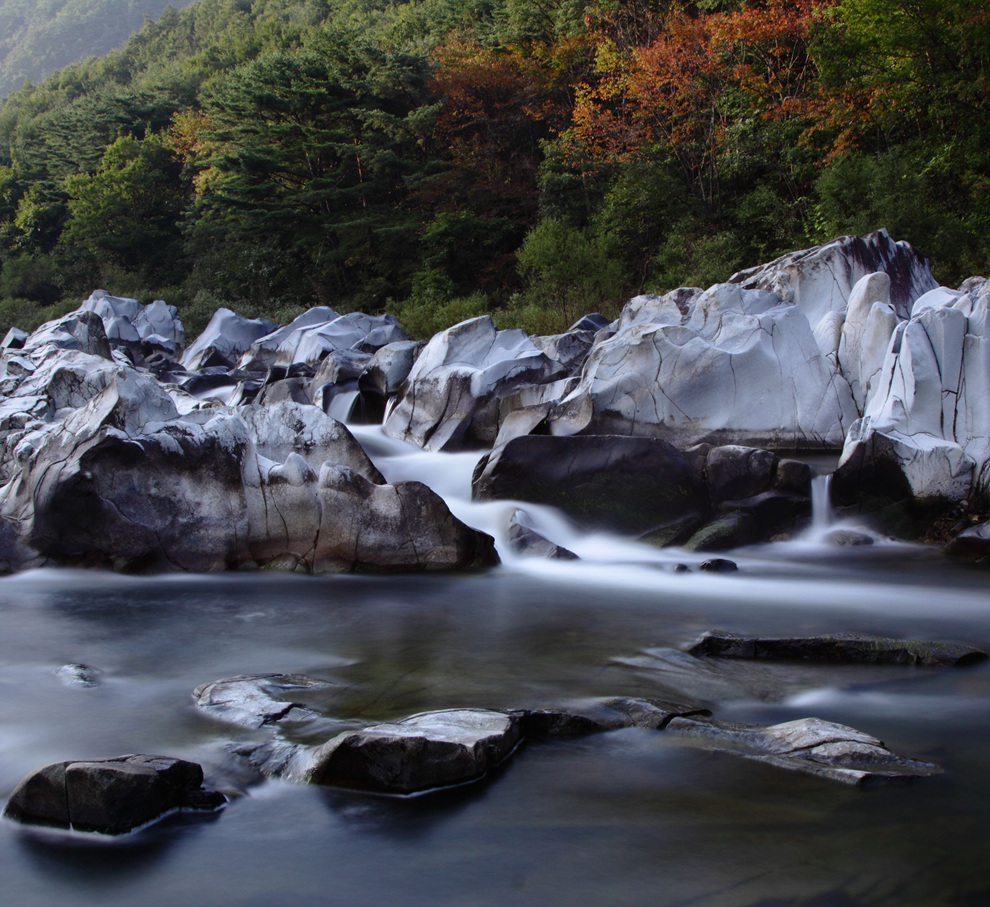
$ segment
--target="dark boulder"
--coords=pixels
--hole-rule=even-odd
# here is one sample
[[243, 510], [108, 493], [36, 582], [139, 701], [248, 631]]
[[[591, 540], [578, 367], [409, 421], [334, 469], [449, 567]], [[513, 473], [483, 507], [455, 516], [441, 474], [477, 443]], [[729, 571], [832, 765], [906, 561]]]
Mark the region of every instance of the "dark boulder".
[[518, 717], [523, 736], [528, 739], [539, 740], [573, 737], [630, 727], [639, 727], [652, 730], [662, 730], [676, 717], [707, 716], [711, 714], [706, 708], [663, 700], [614, 697], [576, 701], [559, 707], [516, 710], [510, 713]]
[[755, 519], [745, 512], [737, 511], [719, 517], [696, 531], [682, 546], [687, 550], [697, 552], [708, 552], [725, 551], [755, 542], [758, 537], [758, 529]]
[[977, 561], [982, 561], [990, 555], [990, 522], [984, 522], [964, 529], [944, 547], [945, 553], [954, 558]]
[[176, 810], [215, 811], [227, 803], [224, 794], [202, 789], [203, 771], [198, 764], [163, 756], [132, 755], [106, 759], [53, 763], [33, 772], [21, 782], [10, 797], [4, 815], [19, 822], [114, 835], [125, 833]]
[[703, 561], [698, 567], [698, 570], [702, 572], [719, 573], [725, 573], [736, 572], [738, 568], [737, 564], [730, 560], [722, 558], [715, 558]]
[[704, 486], [683, 456], [674, 446], [655, 438], [591, 435], [561, 437], [531, 434], [513, 439], [480, 462], [472, 485], [475, 499], [515, 499], [556, 506], [583, 527], [600, 528], [640, 535], [707, 511]]
[[340, 734], [315, 752], [308, 778], [313, 783], [372, 792], [408, 795], [479, 780], [510, 756], [521, 740], [519, 721], [509, 714], [481, 709], [455, 709], [424, 713], [359, 731]]
[[810, 466], [804, 461], [783, 458], [778, 460], [773, 482], [773, 490], [785, 493], [810, 497], [811, 489], [812, 472]]
[[766, 450], [735, 445], [711, 448], [706, 459], [706, 473], [710, 498], [713, 506], [717, 506], [723, 502], [753, 497], [768, 491], [774, 478], [777, 462], [776, 455]]

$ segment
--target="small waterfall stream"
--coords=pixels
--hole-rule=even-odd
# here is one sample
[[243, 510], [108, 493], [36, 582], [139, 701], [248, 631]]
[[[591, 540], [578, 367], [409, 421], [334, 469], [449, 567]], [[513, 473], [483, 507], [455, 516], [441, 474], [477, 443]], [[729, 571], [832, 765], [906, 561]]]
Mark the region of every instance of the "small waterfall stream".
[[[839, 528], [864, 537], [869, 531], [852, 521], [836, 521], [829, 502], [830, 474], [820, 475], [813, 480], [813, 522], [806, 531], [790, 541], [768, 543], [727, 553], [741, 568], [739, 573], [719, 574], [696, 572], [699, 563], [719, 554], [686, 551], [680, 548], [659, 548], [611, 533], [583, 531], [553, 507], [512, 500], [474, 501], [471, 496], [471, 477], [484, 451], [450, 453], [425, 451], [413, 444], [387, 436], [381, 426], [351, 425], [347, 426], [389, 482], [421, 481], [441, 496], [455, 516], [463, 522], [494, 537], [504, 569], [561, 584], [671, 592], [692, 597], [729, 599], [741, 595], [758, 595], [771, 606], [791, 607], [803, 601], [833, 600], [837, 605], [858, 593], [857, 587], [834, 573], [836, 565], [851, 560], [863, 562], [883, 551], [892, 556], [921, 554], [924, 549], [888, 540], [881, 545], [850, 548], [835, 544], [828, 536]], [[570, 561], [518, 556], [508, 544], [509, 521], [517, 509], [524, 511], [526, 524], [551, 542], [575, 553], [580, 560]], [[928, 607], [928, 598], [904, 589], [901, 605], [920, 612]], [[681, 564], [689, 567], [690, 583], [676, 568]]]
[[820, 535], [834, 524], [835, 516], [831, 500], [832, 473], [823, 473], [812, 478], [811, 487], [811, 501], [812, 511], [811, 532]]

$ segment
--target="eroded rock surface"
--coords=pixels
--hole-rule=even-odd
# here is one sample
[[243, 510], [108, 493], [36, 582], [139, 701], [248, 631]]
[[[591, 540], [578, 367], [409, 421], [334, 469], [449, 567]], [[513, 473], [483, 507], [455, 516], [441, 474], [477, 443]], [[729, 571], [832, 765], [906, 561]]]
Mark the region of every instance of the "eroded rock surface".
[[935, 764], [900, 756], [887, 749], [881, 740], [849, 727], [815, 718], [806, 718], [767, 727], [746, 725], [707, 718], [676, 717], [667, 726], [667, 733], [695, 739], [709, 748], [769, 764], [775, 767], [802, 772], [845, 784], [862, 785], [866, 783], [908, 781], [942, 773]]
[[411, 441], [428, 450], [454, 449], [460, 445], [494, 444], [504, 412], [539, 403], [554, 395], [553, 382], [567, 374], [569, 369], [540, 350], [523, 331], [497, 331], [489, 315], [461, 323], [434, 336], [420, 354], [408, 375], [406, 386], [385, 422], [385, 431], [392, 436]]
[[316, 713], [301, 702], [293, 701], [287, 697], [330, 686], [330, 682], [319, 680], [302, 675], [269, 673], [241, 675], [204, 684], [196, 688], [192, 693], [195, 705], [205, 713], [218, 720], [257, 729], [283, 721], [295, 721], [315, 717]]

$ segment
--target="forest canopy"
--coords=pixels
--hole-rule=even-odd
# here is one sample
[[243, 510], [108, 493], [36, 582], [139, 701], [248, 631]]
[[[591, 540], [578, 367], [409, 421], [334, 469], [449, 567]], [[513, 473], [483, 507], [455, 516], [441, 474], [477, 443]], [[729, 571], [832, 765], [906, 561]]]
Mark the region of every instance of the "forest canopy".
[[631, 295], [724, 280], [734, 271], [832, 236], [884, 227], [930, 256], [937, 278], [950, 284], [990, 269], [990, 15], [983, 0], [795, 0], [580, 2], [573, 0], [252, 0], [201, 0], [149, 22], [118, 51], [68, 67], [9, 96], [0, 110], [0, 323], [28, 328], [75, 304], [93, 289], [175, 303], [193, 331], [220, 305], [281, 320], [315, 304], [396, 313], [411, 332], [425, 334], [465, 317], [491, 311], [500, 323], [550, 333], [592, 310], [611, 312]]

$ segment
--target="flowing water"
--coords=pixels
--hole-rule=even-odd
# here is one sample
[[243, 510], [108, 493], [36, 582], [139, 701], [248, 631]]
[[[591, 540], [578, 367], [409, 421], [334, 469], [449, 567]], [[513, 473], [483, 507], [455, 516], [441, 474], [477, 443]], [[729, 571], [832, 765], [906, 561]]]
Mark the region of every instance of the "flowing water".
[[[531, 526], [582, 557], [574, 563], [516, 559], [501, 545], [504, 566], [478, 575], [326, 578], [263, 574], [134, 578], [94, 572], [43, 570], [0, 579], [0, 796], [6, 797], [22, 775], [46, 762], [136, 752], [173, 754], [202, 762], [216, 784], [232, 785], [224, 745], [267, 735], [215, 722], [195, 710], [189, 693], [201, 683], [246, 672], [298, 672], [332, 681], [317, 705], [335, 718], [371, 722], [435, 708], [541, 706], [587, 696], [636, 695], [704, 701], [721, 718], [767, 724], [812, 715], [870, 731], [899, 753], [938, 762], [947, 774], [908, 786], [853, 789], [696, 748], [658, 732], [635, 729], [524, 747], [489, 783], [416, 800], [371, 797], [272, 781], [251, 788], [216, 817], [170, 821], [120, 840], [31, 830], [0, 821], [0, 876], [5, 903], [20, 905], [599, 904], [986, 904], [990, 898], [990, 779], [990, 664], [955, 670], [702, 662], [679, 649], [707, 628], [784, 635], [846, 631], [949, 640], [990, 648], [990, 603], [986, 573], [947, 563], [935, 552], [890, 541], [848, 550], [825, 545], [818, 526], [804, 539], [733, 552], [740, 573], [725, 575], [673, 571], [701, 559], [678, 551], [659, 551], [614, 537], [583, 535], [552, 510], [525, 505]], [[502, 539], [514, 504], [470, 502], [470, 475], [478, 454], [430, 455], [363, 427], [354, 430], [389, 480], [421, 478], [441, 493], [458, 516]], [[54, 671], [66, 663], [85, 663], [101, 671], [92, 688], [62, 683]]]

